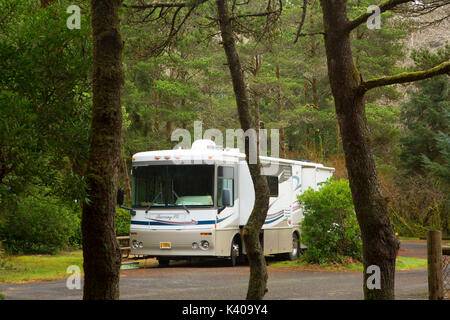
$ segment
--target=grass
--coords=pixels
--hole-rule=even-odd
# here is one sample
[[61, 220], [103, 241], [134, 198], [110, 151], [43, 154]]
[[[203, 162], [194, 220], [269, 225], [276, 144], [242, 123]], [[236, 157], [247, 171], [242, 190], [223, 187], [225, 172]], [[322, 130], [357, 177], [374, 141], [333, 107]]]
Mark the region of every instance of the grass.
[[[316, 264], [312, 264], [307, 262], [303, 259], [299, 259], [292, 261], [283, 261], [270, 264], [270, 266], [277, 267], [293, 267], [305, 270], [322, 271], [363, 271], [363, 267], [362, 263], [352, 261], [345, 263], [340, 264], [336, 263]], [[396, 270], [407, 270], [419, 268], [427, 268], [427, 261], [426, 259], [407, 257], [398, 257], [396, 263]]]
[[[24, 283], [44, 281], [59, 280], [69, 277], [72, 273], [67, 273], [67, 268], [72, 265], [77, 265], [83, 272], [83, 258], [81, 250], [73, 250], [69, 251], [63, 251], [55, 255], [14, 255], [5, 257], [0, 260], [0, 284], [13, 283]], [[136, 261], [141, 268], [150, 267], [158, 265], [156, 259], [145, 259], [147, 260]]]
[[419, 268], [426, 268], [427, 266], [427, 259], [416, 258], [410, 257], [398, 257], [397, 260], [396, 268], [400, 270], [405, 270]]
[[63, 251], [56, 255], [31, 255], [9, 256], [3, 259], [0, 265], [0, 283], [19, 283], [55, 280], [66, 278], [71, 274], [65, 272], [70, 265], [78, 265], [82, 271], [83, 259], [81, 250], [75, 251]]

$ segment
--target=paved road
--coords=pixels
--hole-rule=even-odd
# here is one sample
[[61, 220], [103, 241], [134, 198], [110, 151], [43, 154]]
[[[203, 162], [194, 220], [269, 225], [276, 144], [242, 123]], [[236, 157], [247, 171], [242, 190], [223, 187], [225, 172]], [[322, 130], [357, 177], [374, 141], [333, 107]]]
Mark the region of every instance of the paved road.
[[403, 240], [402, 239], [400, 248], [399, 253], [400, 256], [413, 257], [421, 258], [426, 259], [427, 257], [427, 253], [426, 240]]
[[[225, 299], [244, 299], [246, 294], [249, 271], [249, 266], [228, 267], [221, 261], [209, 261], [205, 262], [193, 263], [180, 262], [168, 268], [160, 268], [152, 267], [130, 270], [122, 270], [120, 286], [121, 299], [181, 300], [195, 299], [206, 300]], [[363, 299], [361, 272], [332, 272], [302, 271], [292, 268], [277, 268], [269, 266], [269, 277], [267, 299], [280, 299], [284, 300], [295, 299]], [[82, 295], [81, 290], [67, 290], [65, 280], [23, 284], [0, 285], [0, 292], [4, 294], [7, 299], [81, 299]], [[396, 298], [401, 299], [427, 299], [427, 275], [426, 268], [412, 271], [397, 271], [396, 276]], [[402, 243], [403, 254], [423, 254], [423, 244], [411, 243]]]

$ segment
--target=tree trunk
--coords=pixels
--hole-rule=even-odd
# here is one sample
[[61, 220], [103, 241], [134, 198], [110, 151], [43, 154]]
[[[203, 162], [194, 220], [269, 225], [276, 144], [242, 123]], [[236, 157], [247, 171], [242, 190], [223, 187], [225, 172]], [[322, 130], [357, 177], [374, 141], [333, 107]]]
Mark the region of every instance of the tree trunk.
[[[255, 204], [249, 219], [242, 232], [244, 242], [250, 266], [250, 275], [247, 296], [247, 300], [262, 300], [267, 290], [267, 283], [268, 275], [264, 256], [260, 241], [260, 232], [266, 218], [269, 201], [269, 193], [267, 181], [261, 174], [261, 165], [259, 159], [259, 142], [257, 148], [257, 164], [252, 164], [248, 163], [255, 190]], [[245, 81], [239, 57], [236, 49], [226, 0], [217, 0], [218, 15], [224, 49], [227, 57], [228, 65], [232, 79], [241, 127], [244, 131], [252, 128], [252, 118], [250, 113]], [[247, 163], [250, 158], [248, 143], [246, 147]]]
[[119, 275], [121, 260], [120, 250], [116, 240], [114, 223], [116, 199], [116, 190], [120, 161], [120, 150], [122, 119], [120, 94], [123, 83], [123, 74], [121, 61], [123, 44], [120, 32], [119, 15], [120, 0], [92, 0], [91, 5], [92, 16], [93, 52], [93, 114], [91, 126], [92, 133], [87, 172], [87, 178], [89, 201], [83, 206], [82, 223], [84, 270], [85, 275], [83, 299], [119, 299]]
[[[346, 11], [346, 0], [321, 0], [325, 33], [325, 43], [330, 84], [335, 101], [335, 106], [338, 119], [353, 200], [357, 217], [361, 230], [363, 245], [364, 281], [363, 285], [365, 299], [394, 299], [394, 287], [395, 261], [400, 242], [395, 238], [387, 213], [387, 200], [382, 196], [379, 185], [374, 157], [370, 148], [370, 144], [365, 113], [364, 92], [358, 89], [361, 83], [360, 75], [354, 64], [351, 49]], [[376, 265], [380, 268], [381, 276], [381, 289], [368, 289], [366, 283], [369, 276], [366, 272], [369, 265]]]

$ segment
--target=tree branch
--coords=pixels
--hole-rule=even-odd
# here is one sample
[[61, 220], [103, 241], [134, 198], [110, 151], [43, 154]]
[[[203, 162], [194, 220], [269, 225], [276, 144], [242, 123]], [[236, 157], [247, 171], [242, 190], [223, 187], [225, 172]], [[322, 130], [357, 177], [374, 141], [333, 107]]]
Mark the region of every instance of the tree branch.
[[191, 6], [195, 6], [203, 3], [209, 0], [198, 0], [196, 1], [190, 1], [174, 3], [167, 3], [155, 2], [146, 4], [138, 5], [130, 5], [124, 4], [121, 6], [128, 8], [138, 9], [159, 8], [179, 8]]
[[270, 11], [258, 13], [251, 14], [247, 14], [237, 15], [230, 17], [230, 20], [233, 20], [237, 18], [255, 17], [259, 17], [266, 16], [273, 14], [280, 13], [280, 11], [278, 10], [274, 11]]
[[309, 36], [320, 35], [324, 35], [327, 33], [323, 32], [317, 31], [319, 32], [303, 33], [298, 34], [298, 38], [300, 37]]
[[267, 11], [259, 13], [245, 14], [238, 15], [234, 15], [230, 16], [230, 20], [233, 20], [237, 18], [255, 17], [259, 17], [268, 16], [274, 14], [281, 14], [283, 8], [282, 5], [282, 1], [280, 0], [279, 3], [279, 9], [277, 10], [270, 10], [270, 0], [269, 1], [269, 3], [267, 7]]
[[301, 31], [303, 27], [305, 21], [307, 8], [307, 0], [305, 0], [303, 1], [302, 12], [301, 20], [299, 24], [299, 25], [294, 42], [295, 44], [298, 40], [298, 39], [301, 35]]
[[[202, 4], [209, 0], [188, 0], [184, 2], [167, 2], [169, 3], [158, 2], [144, 3], [144, 1], [140, 1], [138, 5], [132, 5], [122, 4], [124, 7], [138, 10], [139, 11], [143, 11], [147, 10], [150, 11], [141, 22], [153, 22], [159, 19], [164, 19], [165, 24], [170, 25], [170, 28], [168, 36], [162, 43], [157, 44], [152, 50], [152, 55], [157, 56], [161, 54], [170, 44], [195, 9]], [[170, 22], [164, 18], [173, 12]], [[182, 11], [187, 11], [182, 18], [180, 16]], [[153, 14], [159, 11], [157, 17], [152, 17]], [[177, 20], [182, 20], [177, 24]]]
[[427, 70], [422, 71], [410, 72], [405, 72], [401, 73], [391, 76], [384, 77], [371, 79], [367, 81], [362, 81], [358, 89], [363, 93], [371, 89], [378, 87], [390, 85], [394, 84], [398, 84], [417, 81], [422, 80], [436, 76], [445, 74], [450, 75], [450, 62], [447, 61]]
[[[380, 8], [380, 13], [390, 10], [401, 4], [406, 3], [412, 1], [410, 0], [387, 0], [377, 6]], [[365, 12], [367, 13], [362, 14], [353, 20], [348, 23], [347, 30], [350, 31], [356, 28], [363, 23], [365, 23], [370, 16], [374, 14], [373, 13], [369, 13]]]
[[159, 8], [172, 8], [174, 7], [178, 8], [187, 6], [187, 3], [148, 3], [150, 4], [136, 5], [131, 5], [123, 4], [122, 6], [126, 8], [140, 9]]

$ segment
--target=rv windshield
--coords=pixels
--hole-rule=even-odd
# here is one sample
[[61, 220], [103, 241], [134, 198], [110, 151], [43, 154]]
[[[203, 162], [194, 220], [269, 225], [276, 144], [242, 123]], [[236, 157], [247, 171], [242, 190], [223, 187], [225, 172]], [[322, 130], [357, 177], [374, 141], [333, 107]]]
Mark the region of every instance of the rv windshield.
[[209, 206], [213, 206], [214, 188], [214, 165], [151, 165], [149, 166], [137, 166], [133, 168], [132, 180], [133, 184], [132, 191], [133, 207], [149, 207], [153, 208], [170, 207]]

